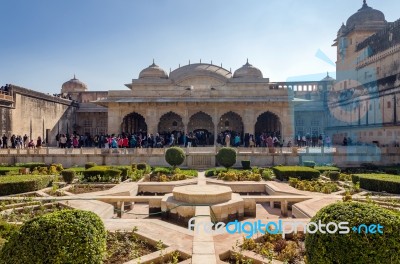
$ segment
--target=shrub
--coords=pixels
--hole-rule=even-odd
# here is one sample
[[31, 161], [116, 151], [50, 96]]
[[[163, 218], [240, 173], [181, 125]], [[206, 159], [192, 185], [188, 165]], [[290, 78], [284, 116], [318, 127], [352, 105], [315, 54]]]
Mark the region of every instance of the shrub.
[[273, 172], [269, 169], [264, 169], [261, 174], [262, 178], [267, 181], [269, 181], [273, 180]]
[[318, 170], [321, 174], [329, 171], [336, 171], [340, 172], [340, 169], [336, 167], [330, 166], [315, 166], [314, 169]]
[[19, 226], [15, 224], [8, 223], [3, 220], [0, 220], [0, 250], [5, 242], [11, 238], [13, 234], [19, 230]]
[[296, 178], [304, 180], [309, 180], [318, 178], [320, 174], [319, 171], [316, 170], [312, 168], [307, 167], [293, 166], [277, 166], [272, 168], [273, 171], [277, 179], [284, 181], [286, 181], [290, 178]]
[[0, 254], [0, 262], [6, 264], [12, 264], [61, 263], [78, 263], [82, 264], [87, 263], [98, 264], [102, 263], [106, 248], [106, 232], [102, 221], [94, 212], [75, 210], [62, 210], [35, 218], [27, 222], [21, 227], [19, 232], [10, 239], [4, 246]]
[[217, 154], [216, 157], [218, 163], [226, 168], [229, 168], [233, 166], [236, 162], [236, 155], [237, 157], [236, 150], [233, 148], [224, 147], [220, 149]]
[[76, 172], [74, 170], [70, 170], [66, 169], [68, 170], [63, 170], [61, 173], [63, 179], [66, 183], [71, 184], [74, 179], [76, 175]]
[[16, 163], [15, 166], [18, 167], [22, 167], [29, 168], [31, 172], [32, 171], [36, 168], [39, 167], [46, 167], [46, 164], [45, 163], [37, 162], [30, 162], [28, 163]]
[[136, 167], [138, 170], [147, 170], [148, 166], [146, 163], [138, 163]]
[[63, 165], [58, 163], [59, 164], [53, 163], [55, 164], [51, 164], [51, 166], [54, 166], [58, 172], [60, 172], [64, 170]]
[[47, 175], [14, 175], [10, 176], [6, 176], [0, 177], [0, 195], [8, 195], [36, 191], [48, 187], [53, 180], [53, 176]]
[[87, 162], [85, 165], [85, 169], [89, 169], [93, 167], [97, 166], [97, 164], [93, 162]]
[[168, 148], [165, 153], [165, 159], [169, 165], [170, 164], [173, 168], [174, 167], [181, 165], [184, 162], [185, 158], [185, 153], [182, 148], [176, 147], [170, 147], [172, 148]]
[[396, 175], [380, 174], [353, 174], [352, 177], [353, 184], [359, 182], [361, 188], [372, 191], [383, 192], [387, 192], [391, 193], [400, 194], [400, 177]]
[[121, 171], [121, 180], [124, 181], [126, 180], [132, 175], [133, 171], [131, 167], [132, 166], [116, 166], [115, 169], [117, 169]]
[[328, 177], [329, 177], [331, 181], [338, 181], [340, 178], [340, 172], [336, 171], [329, 171], [328, 173]]
[[316, 164], [315, 163], [314, 161], [304, 161], [303, 164], [303, 166], [307, 167], [314, 168]]
[[216, 176], [221, 172], [226, 172], [226, 168], [214, 168], [212, 169], [206, 170], [205, 172], [205, 176], [208, 177]]
[[246, 170], [250, 170], [251, 168], [251, 164], [250, 160], [242, 160], [241, 163], [243, 169]]
[[103, 180], [105, 180], [107, 182], [120, 182], [121, 180], [121, 170], [117, 169], [107, 169], [105, 172], [105, 174]]
[[387, 174], [398, 175], [400, 174], [400, 168], [395, 168], [392, 167], [388, 168], [384, 168], [384, 172]]
[[137, 170], [137, 165], [138, 164], [134, 163], [132, 165], [131, 163], [131, 168], [133, 171]]
[[[315, 223], [320, 222], [325, 225], [331, 222], [338, 224], [341, 222], [348, 222], [349, 234], [341, 234], [337, 232], [333, 234], [323, 234], [319, 231], [314, 234], [307, 233], [305, 241], [306, 252], [308, 263], [312, 264], [327, 263], [398, 263], [400, 248], [400, 216], [386, 209], [370, 204], [351, 202], [339, 202], [323, 208], [310, 220]], [[361, 224], [369, 225], [372, 224], [379, 224], [384, 227], [383, 234], [366, 234], [365, 229], [360, 233], [351, 231], [351, 227], [357, 227]], [[312, 226], [311, 230], [316, 230]]]
[[351, 181], [352, 179], [351, 175], [349, 174], [344, 173], [340, 173], [340, 175], [339, 180], [342, 181]]

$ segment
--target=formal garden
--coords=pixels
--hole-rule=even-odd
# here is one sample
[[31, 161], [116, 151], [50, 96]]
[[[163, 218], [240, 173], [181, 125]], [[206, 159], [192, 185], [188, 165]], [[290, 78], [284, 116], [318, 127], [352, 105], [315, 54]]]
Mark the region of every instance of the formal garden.
[[[0, 168], [0, 263], [134, 263], [188, 263], [196, 254], [194, 239], [196, 235], [174, 222], [174, 219], [165, 219], [165, 215], [184, 215], [198, 207], [194, 204], [177, 203], [176, 207], [167, 206], [178, 198], [170, 195], [177, 186], [224, 186], [230, 190], [232, 197], [209, 205], [211, 221], [214, 211], [223, 216], [225, 204], [238, 209], [241, 220], [262, 219], [274, 221], [280, 218], [295, 222], [297, 218], [313, 222], [333, 223], [348, 222], [349, 227], [361, 225], [380, 224], [385, 228], [383, 234], [372, 233], [368, 231], [328, 234], [319, 231], [307, 233], [304, 229], [283, 238], [281, 234], [255, 234], [248, 239], [239, 234], [221, 234], [216, 241], [227, 246], [215, 245], [220, 251], [214, 253], [221, 263], [267, 263], [273, 260], [283, 263], [400, 263], [400, 166], [380, 167], [373, 164], [362, 164], [358, 167], [339, 168], [331, 164], [316, 164], [312, 161], [305, 161], [297, 166], [254, 167], [249, 160], [240, 160], [241, 167], [234, 167], [237, 161], [235, 148], [222, 148], [216, 156], [218, 166], [204, 170], [178, 167], [186, 160], [183, 150], [176, 147], [166, 150], [165, 159], [170, 166], [157, 167], [141, 162], [123, 165], [87, 163], [82, 166], [64, 168], [61, 164], [29, 163], [2, 164]], [[149, 231], [151, 225], [171, 231], [170, 235], [157, 235]], [[289, 215], [283, 214], [288, 209]]]

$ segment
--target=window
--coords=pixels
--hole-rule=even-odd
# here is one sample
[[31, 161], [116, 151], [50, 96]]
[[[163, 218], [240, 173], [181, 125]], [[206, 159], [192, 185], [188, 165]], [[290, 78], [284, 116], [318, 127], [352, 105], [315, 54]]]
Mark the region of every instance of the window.
[[91, 127], [92, 125], [92, 120], [84, 120], [84, 126], [87, 127]]
[[302, 119], [297, 119], [296, 122], [296, 126], [304, 126], [304, 120]]
[[372, 105], [370, 103], [369, 107], [369, 111], [372, 111]]
[[320, 121], [316, 119], [315, 119], [311, 121], [311, 126], [319, 126], [320, 125]]
[[389, 108], [390, 110], [391, 106], [391, 102], [389, 100], [387, 103], [387, 108]]
[[172, 125], [173, 127], [177, 127], [177, 121], [173, 121]]
[[230, 124], [229, 121], [225, 121], [225, 127], [229, 127]]

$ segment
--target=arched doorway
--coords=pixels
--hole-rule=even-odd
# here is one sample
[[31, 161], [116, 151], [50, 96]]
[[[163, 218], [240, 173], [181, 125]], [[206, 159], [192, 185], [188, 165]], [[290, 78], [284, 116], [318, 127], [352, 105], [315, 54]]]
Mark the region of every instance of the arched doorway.
[[160, 120], [158, 124], [158, 131], [161, 135], [162, 134], [174, 132], [183, 132], [184, 130], [184, 125], [181, 116], [171, 111], [161, 116]]
[[275, 114], [268, 111], [269, 112], [265, 112], [258, 117], [255, 126], [255, 135], [257, 139], [261, 134], [265, 133], [265, 134], [273, 136], [277, 136], [279, 139], [281, 136], [281, 123], [278, 116]]
[[133, 134], [134, 133], [146, 133], [147, 131], [147, 125], [143, 116], [135, 112], [129, 114], [123, 118], [122, 127], [122, 132], [127, 133]]
[[213, 145], [214, 141], [214, 137], [213, 133], [214, 129], [214, 124], [211, 116], [203, 112], [197, 112], [197, 113], [191, 116], [189, 120], [188, 127], [188, 133], [197, 139], [199, 145]]
[[230, 131], [231, 133], [243, 135], [244, 127], [241, 116], [234, 112], [230, 111], [221, 116], [217, 127], [218, 133]]

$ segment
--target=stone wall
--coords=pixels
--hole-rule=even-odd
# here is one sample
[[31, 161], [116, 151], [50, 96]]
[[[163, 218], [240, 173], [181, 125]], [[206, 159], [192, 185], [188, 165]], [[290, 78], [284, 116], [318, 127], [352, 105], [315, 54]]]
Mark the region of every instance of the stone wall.
[[[356, 147], [352, 148], [338, 148], [336, 153], [328, 153], [324, 154], [318, 153], [305, 153], [301, 154], [283, 153], [244, 153], [238, 154], [236, 167], [241, 167], [241, 160], [250, 160], [252, 166], [257, 166], [266, 167], [278, 165], [298, 165], [305, 161], [314, 161], [321, 164], [333, 163], [340, 167], [347, 167], [360, 166], [361, 163], [373, 163], [377, 165], [391, 165], [400, 163], [400, 148], [377, 148]], [[48, 164], [55, 163], [61, 163], [64, 167], [81, 166], [88, 162], [96, 162], [97, 164], [118, 165], [129, 165], [133, 163], [138, 163], [145, 162], [153, 166], [168, 166], [161, 149], [157, 149], [157, 153], [151, 153], [151, 149], [133, 153], [123, 150], [97, 150], [94, 155], [85, 153], [85, 149], [59, 149], [57, 154], [50, 154], [49, 150], [45, 148], [40, 150], [23, 150], [25, 154], [11, 154], [5, 152], [6, 150], [0, 152], [0, 163], [12, 164], [22, 162], [44, 162]], [[211, 153], [187, 153], [185, 161], [181, 167], [187, 167], [204, 169], [212, 167], [215, 167], [215, 154]], [[193, 157], [199, 157], [200, 155], [207, 157], [212, 162], [208, 164], [201, 163], [197, 165]], [[12, 150], [12, 153], [16, 153], [18, 150]]]
[[11, 118], [9, 133], [9, 138], [12, 134], [24, 136], [26, 134], [35, 141], [39, 135], [46, 143], [55, 145], [58, 131], [68, 131], [72, 133], [75, 122], [76, 124], [75, 108], [72, 101], [56, 97], [38, 92], [15, 86], [12, 86], [12, 91], [14, 99], [13, 109], [11, 111]]

